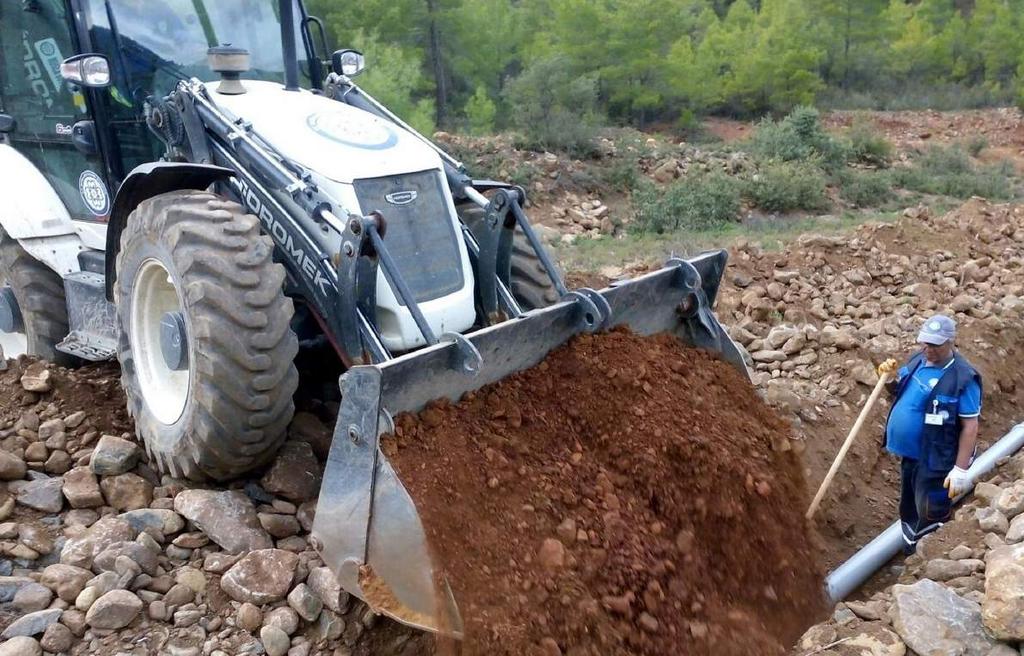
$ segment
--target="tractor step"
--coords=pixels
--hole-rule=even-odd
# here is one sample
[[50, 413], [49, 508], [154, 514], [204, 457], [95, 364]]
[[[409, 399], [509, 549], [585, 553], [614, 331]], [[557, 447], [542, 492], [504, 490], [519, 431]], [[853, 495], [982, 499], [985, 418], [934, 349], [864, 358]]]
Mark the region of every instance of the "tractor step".
[[67, 300], [70, 334], [55, 347], [58, 351], [90, 361], [98, 362], [108, 360], [114, 357], [117, 351], [117, 319], [114, 305], [107, 301], [105, 294], [105, 279], [103, 275], [87, 271], [80, 271], [69, 274], [64, 280], [65, 292]]

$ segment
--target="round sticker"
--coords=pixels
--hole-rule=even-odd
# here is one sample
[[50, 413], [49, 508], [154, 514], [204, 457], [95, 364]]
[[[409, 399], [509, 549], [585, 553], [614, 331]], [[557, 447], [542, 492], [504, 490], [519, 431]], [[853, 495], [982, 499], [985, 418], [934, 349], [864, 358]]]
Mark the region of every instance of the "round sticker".
[[108, 215], [110, 210], [110, 201], [105, 184], [100, 176], [96, 173], [90, 170], [84, 170], [80, 176], [79, 183], [80, 195], [84, 203], [91, 213], [98, 217], [103, 217]]
[[938, 322], [932, 322], [929, 326], [930, 329], [936, 331], [940, 330], [941, 326]]
[[307, 120], [307, 124], [313, 131], [334, 141], [347, 145], [359, 148], [373, 150], [380, 150], [389, 148], [395, 145], [398, 139], [395, 131], [385, 123], [378, 121], [363, 121], [353, 120], [352, 116], [341, 112], [324, 112], [310, 115]]

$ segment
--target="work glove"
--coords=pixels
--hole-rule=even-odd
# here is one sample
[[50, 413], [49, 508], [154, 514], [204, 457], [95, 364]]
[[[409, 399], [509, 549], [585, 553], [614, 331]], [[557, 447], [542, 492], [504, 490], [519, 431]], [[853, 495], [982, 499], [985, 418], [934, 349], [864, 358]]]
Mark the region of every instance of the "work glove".
[[897, 360], [890, 358], [881, 363], [877, 368], [877, 373], [880, 377], [886, 374], [891, 374], [896, 371], [897, 365]]
[[958, 466], [954, 466], [945, 479], [943, 485], [948, 491], [949, 498], [952, 499], [967, 491], [970, 484], [970, 477], [967, 470], [963, 469]]

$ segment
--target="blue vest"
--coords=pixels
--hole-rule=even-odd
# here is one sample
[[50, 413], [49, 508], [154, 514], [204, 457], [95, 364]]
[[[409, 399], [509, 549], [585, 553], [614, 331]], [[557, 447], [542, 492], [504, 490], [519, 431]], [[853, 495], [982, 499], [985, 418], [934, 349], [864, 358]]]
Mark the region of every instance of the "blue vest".
[[[945, 371], [927, 398], [926, 411], [930, 413], [935, 409], [944, 416], [943, 424], [939, 425], [925, 424], [922, 436], [921, 455], [921, 463], [930, 473], [945, 475], [955, 466], [959, 445], [959, 441], [962, 425], [958, 412], [959, 399], [966, 385], [973, 379], [982, 390], [982, 380], [980, 375], [967, 360], [956, 351], [953, 356], [953, 362]], [[897, 387], [890, 413], [903, 393], [916, 370], [924, 361], [924, 353], [917, 353], [900, 371], [902, 378]]]

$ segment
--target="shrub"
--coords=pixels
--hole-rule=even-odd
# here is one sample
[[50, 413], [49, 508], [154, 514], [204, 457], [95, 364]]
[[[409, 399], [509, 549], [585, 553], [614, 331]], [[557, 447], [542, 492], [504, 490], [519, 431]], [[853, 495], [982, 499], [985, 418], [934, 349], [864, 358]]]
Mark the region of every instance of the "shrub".
[[827, 180], [825, 176], [813, 162], [798, 161], [774, 162], [762, 167], [761, 171], [746, 182], [743, 195], [754, 205], [768, 212], [787, 212], [797, 210], [805, 210], [814, 211], [828, 208], [830, 203], [826, 193]]
[[633, 226], [636, 231], [661, 233], [679, 229], [702, 231], [716, 229], [736, 220], [740, 209], [740, 192], [737, 180], [720, 173], [688, 176], [676, 182], [663, 191], [648, 179], [642, 179], [634, 190], [632, 198], [635, 218]]
[[638, 164], [633, 158], [623, 158], [615, 161], [615, 163], [603, 170], [601, 176], [601, 180], [604, 185], [612, 190], [624, 192], [631, 190], [637, 186], [639, 177], [638, 170]]
[[595, 154], [594, 139], [601, 121], [598, 106], [597, 78], [593, 75], [579, 75], [572, 68], [567, 57], [556, 56], [535, 61], [518, 76], [507, 83], [504, 92], [505, 101], [512, 109], [510, 121], [519, 134], [518, 146], [536, 150], [561, 150], [577, 156]]
[[969, 139], [966, 145], [968, 153], [973, 157], [977, 157], [989, 144], [987, 138], [981, 135], [977, 135]]
[[846, 201], [859, 208], [880, 207], [894, 199], [893, 182], [892, 176], [888, 172], [868, 171], [843, 171], [836, 178], [840, 196]]
[[814, 158], [827, 170], [834, 170], [844, 165], [848, 157], [848, 150], [843, 144], [832, 137], [821, 128], [818, 111], [811, 107], [802, 106], [795, 109], [781, 121], [775, 122], [765, 119], [759, 125], [750, 143], [753, 153], [763, 159], [787, 162], [808, 160]]
[[962, 148], [958, 146], [933, 146], [916, 158], [911, 165], [894, 170], [894, 178], [898, 185], [909, 190], [964, 199], [975, 195], [997, 200], [1011, 198], [1013, 194], [1012, 180], [1014, 176], [1012, 165], [1007, 162], [984, 166], [975, 166]]
[[854, 122], [847, 135], [849, 142], [849, 159], [862, 163], [882, 167], [888, 166], [892, 156], [893, 148], [890, 142], [883, 136], [877, 133], [868, 121], [859, 119]]
[[497, 107], [483, 86], [478, 86], [473, 96], [469, 98], [465, 106], [464, 111], [469, 124], [470, 134], [481, 135], [493, 133], [495, 117], [497, 113]]

